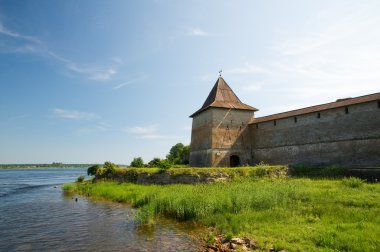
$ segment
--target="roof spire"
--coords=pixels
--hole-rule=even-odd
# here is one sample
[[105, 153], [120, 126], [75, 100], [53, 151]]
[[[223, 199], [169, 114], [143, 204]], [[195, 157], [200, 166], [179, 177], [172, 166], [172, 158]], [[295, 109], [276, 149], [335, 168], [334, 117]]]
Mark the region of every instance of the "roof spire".
[[217, 80], [214, 86], [208, 96], [202, 107], [197, 111], [189, 117], [193, 117], [203, 111], [211, 107], [221, 108], [234, 109], [253, 111], [257, 111], [257, 109], [241, 102], [234, 92], [232, 90], [221, 76]]
[[222, 69], [220, 69], [219, 73], [219, 77], [221, 77]]

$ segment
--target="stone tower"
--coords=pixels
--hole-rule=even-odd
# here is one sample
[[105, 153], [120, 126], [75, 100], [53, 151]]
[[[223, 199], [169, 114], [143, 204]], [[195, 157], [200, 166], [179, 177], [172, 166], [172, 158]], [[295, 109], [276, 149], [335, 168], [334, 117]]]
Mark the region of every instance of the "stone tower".
[[250, 120], [254, 117], [254, 113], [257, 109], [241, 102], [222, 77], [219, 77], [204, 103], [202, 107], [190, 116], [193, 120], [190, 150], [190, 166], [197, 167], [232, 167], [251, 163], [251, 151], [249, 135], [247, 128]]

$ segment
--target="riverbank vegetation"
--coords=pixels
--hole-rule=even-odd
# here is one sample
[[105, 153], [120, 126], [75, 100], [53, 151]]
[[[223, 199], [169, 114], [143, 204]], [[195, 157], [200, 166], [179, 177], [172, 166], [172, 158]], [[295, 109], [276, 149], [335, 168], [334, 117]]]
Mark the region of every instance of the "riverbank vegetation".
[[[225, 169], [236, 175], [228, 182], [205, 184], [142, 185], [131, 183], [119, 183], [110, 181], [93, 183], [89, 181], [81, 183], [66, 184], [64, 188], [97, 199], [103, 199], [127, 203], [139, 208], [136, 219], [142, 224], [148, 224], [154, 222], [155, 217], [162, 216], [185, 222], [190, 221], [209, 228], [205, 240], [212, 243], [212, 237], [218, 234], [229, 236], [245, 236], [255, 240], [259, 248], [266, 251], [270, 248], [277, 250], [285, 249], [291, 251], [380, 251], [380, 183], [369, 184], [358, 178], [329, 179], [313, 178], [301, 178], [257, 176], [257, 172], [264, 168], [254, 167], [249, 168]], [[217, 168], [201, 169], [205, 172], [216, 172]], [[195, 173], [197, 168], [182, 168]], [[175, 169], [168, 169], [174, 172], [180, 173]], [[155, 171], [149, 168], [144, 170]]]

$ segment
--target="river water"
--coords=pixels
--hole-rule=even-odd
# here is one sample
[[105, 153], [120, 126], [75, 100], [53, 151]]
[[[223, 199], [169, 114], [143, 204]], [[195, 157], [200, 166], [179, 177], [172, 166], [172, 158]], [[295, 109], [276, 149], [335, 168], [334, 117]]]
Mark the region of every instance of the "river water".
[[77, 168], [70, 169], [54, 168], [50, 169], [34, 169], [0, 170], [0, 251], [196, 251], [199, 245], [186, 234], [185, 226], [166, 220], [161, 220], [152, 227], [140, 227], [133, 221], [136, 210], [124, 204], [105, 202], [95, 202], [85, 198], [72, 195], [65, 195], [61, 188], [62, 183], [75, 181], [78, 176], [85, 175], [86, 170]]

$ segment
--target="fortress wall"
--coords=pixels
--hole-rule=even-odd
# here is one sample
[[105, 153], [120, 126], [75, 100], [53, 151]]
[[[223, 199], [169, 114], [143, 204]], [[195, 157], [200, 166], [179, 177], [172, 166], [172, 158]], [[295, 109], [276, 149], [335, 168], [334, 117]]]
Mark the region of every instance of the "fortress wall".
[[250, 160], [250, 156], [245, 149], [250, 149], [249, 133], [246, 129], [249, 121], [253, 115], [252, 111], [241, 110], [220, 108], [210, 108], [195, 116], [193, 119], [190, 156], [190, 166], [198, 167], [213, 166], [217, 166], [221, 167], [230, 165], [230, 156], [234, 154], [238, 155], [241, 159], [242, 163], [246, 163]]
[[250, 159], [250, 141], [249, 132], [246, 130], [249, 122], [252, 118], [254, 112], [245, 110], [213, 108], [213, 124], [214, 126], [212, 130], [212, 162], [213, 166], [224, 167], [230, 166], [230, 156], [235, 155], [239, 156], [241, 165], [248, 164]]
[[210, 149], [212, 141], [211, 137], [212, 133], [212, 110], [206, 110], [193, 118], [192, 123], [191, 143], [190, 148], [190, 153], [189, 160], [190, 166], [194, 167], [209, 166], [211, 165], [211, 159]]
[[198, 151], [208, 149], [210, 149], [212, 141], [212, 137], [211, 135], [213, 120], [212, 110], [208, 109], [209, 110], [204, 111], [193, 118], [192, 122], [191, 145], [191, 151]]
[[252, 154], [252, 162], [255, 163], [263, 162], [271, 164], [294, 164], [317, 165], [364, 166], [380, 166], [380, 112], [378, 101], [364, 103], [348, 106], [348, 114], [345, 113], [345, 107], [331, 109], [320, 111], [320, 118], [318, 118], [318, 112], [297, 116], [296, 123], [294, 117], [285, 118], [276, 120], [276, 126], [273, 120], [256, 124], [251, 124], [249, 130], [251, 138]]

